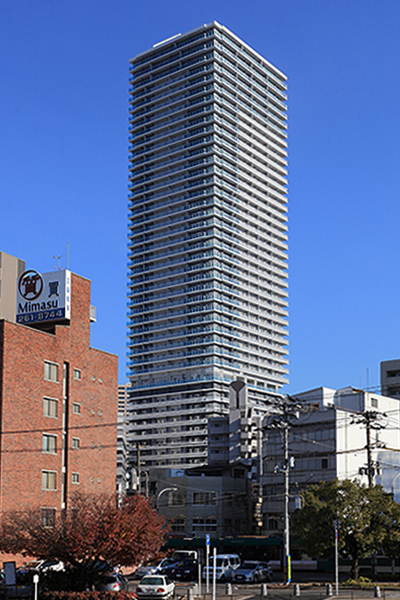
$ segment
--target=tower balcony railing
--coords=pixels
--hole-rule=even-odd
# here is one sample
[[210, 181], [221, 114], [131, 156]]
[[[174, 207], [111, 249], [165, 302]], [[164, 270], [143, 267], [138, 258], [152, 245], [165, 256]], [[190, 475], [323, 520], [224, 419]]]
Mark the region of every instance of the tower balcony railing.
[[240, 55], [234, 52], [229, 49], [229, 45], [235, 45], [231, 39], [227, 39], [224, 35], [219, 32], [216, 32], [216, 37], [223, 40], [223, 51], [231, 55], [234, 60], [238, 63], [244, 67], [243, 73], [247, 75], [250, 70], [254, 76], [260, 78], [259, 70], [263, 71], [267, 77], [273, 79], [276, 83], [274, 85], [282, 96], [286, 96], [281, 88], [286, 88], [285, 84], [270, 70], [272, 69], [267, 67], [261, 63], [257, 62], [256, 64], [252, 63], [249, 64], [241, 59], [240, 56], [243, 51], [241, 48], [237, 47], [238, 52], [239, 50]]
[[[130, 187], [136, 186], [143, 181], [159, 181], [165, 180], [170, 181], [173, 183], [193, 176], [187, 174], [188, 162], [187, 157], [177, 159], [169, 162], [168, 164], [163, 163], [158, 169], [154, 168], [151, 170], [143, 170], [130, 176], [132, 178], [142, 174], [142, 179], [135, 179], [135, 180]], [[177, 174], [178, 173], [182, 174], [180, 178], [168, 179], [172, 175]], [[207, 166], [203, 158], [197, 162], [197, 164]], [[179, 161], [180, 165], [175, 167], [167, 166], [172, 164], [174, 165]], [[196, 161], [191, 161], [190, 166], [196, 166]], [[150, 188], [146, 188], [146, 190]]]
[[[131, 134], [128, 139], [130, 143], [129, 147], [129, 151], [133, 151], [140, 146], [145, 146], [150, 143], [152, 144], [152, 149], [157, 149], [161, 147], [172, 145], [183, 139], [189, 139], [195, 136], [201, 135], [213, 130], [213, 125], [212, 123], [208, 125], [204, 124], [202, 130], [193, 132], [183, 127], [166, 128], [162, 129], [160, 133], [152, 133], [151, 135], [147, 132]], [[157, 141], [162, 139], [165, 141], [161, 144], [156, 144]]]
[[[269, 191], [270, 185], [275, 185], [280, 193], [286, 194], [287, 192], [286, 187], [287, 183], [285, 179], [286, 173], [286, 167], [281, 167], [282, 173], [281, 175], [270, 169], [268, 165], [264, 166], [265, 158], [265, 147], [263, 154], [262, 149], [262, 145], [256, 137], [249, 135], [241, 130], [239, 134], [239, 144], [238, 148], [239, 162], [242, 149], [244, 152], [245, 156], [250, 152], [258, 158], [260, 163], [254, 162], [252, 167], [247, 162], [239, 171], [242, 178], [249, 178], [247, 171], [252, 172], [257, 178], [258, 176], [257, 183], [261, 192]], [[263, 165], [263, 172], [257, 171], [253, 166], [258, 164], [258, 166]], [[277, 157], [276, 153], [268, 151], [267, 156]], [[267, 183], [263, 184], [259, 179], [260, 177], [267, 178]]]
[[227, 90], [229, 86], [224, 81], [222, 86], [217, 84], [215, 88], [216, 94], [220, 93], [222, 96], [225, 95], [231, 98], [236, 104], [240, 106], [246, 111], [252, 114], [259, 119], [266, 125], [269, 130], [270, 125], [279, 135], [277, 139], [278, 145], [284, 143], [286, 146], [286, 142], [284, 140], [287, 136], [286, 132], [278, 127], [272, 124], [264, 115], [265, 107], [260, 106], [260, 111], [255, 110], [250, 104], [241, 100], [236, 96]]
[[175, 219], [172, 221], [156, 224], [152, 227], [145, 227], [135, 228], [136, 230], [131, 232], [130, 237], [134, 242], [135, 237], [146, 234], [150, 232], [163, 231], [162, 236], [169, 235], [173, 235], [179, 232], [192, 230], [196, 228], [202, 229], [209, 226], [216, 225], [233, 232], [248, 240], [254, 239], [254, 232], [258, 235], [260, 230], [265, 234], [271, 233], [274, 237], [274, 244], [282, 243], [282, 247], [286, 250], [286, 239], [287, 241], [286, 227], [283, 228], [281, 239], [277, 238], [277, 229], [267, 223], [259, 222], [258, 227], [253, 229], [249, 223], [241, 221], [232, 217], [227, 216], [220, 214], [231, 222], [237, 223], [239, 227], [231, 225], [221, 218], [209, 219], [205, 222], [201, 221], [186, 224], [181, 227], [173, 227], [174, 223], [181, 223], [182, 219]]
[[[230, 200], [234, 205], [255, 207], [254, 208], [258, 211], [264, 212], [267, 205], [269, 211], [276, 216], [278, 220], [287, 219], [286, 214], [287, 210], [286, 205], [286, 198], [283, 197], [278, 200], [275, 195], [271, 195], [271, 189], [264, 195], [244, 192], [244, 188], [240, 190], [240, 196], [234, 195], [218, 186], [217, 185], [216, 190], [217, 196], [224, 197]], [[237, 194], [237, 190], [235, 189], [235, 193]]]
[[225, 189], [220, 192], [221, 195], [227, 195], [235, 204], [240, 203], [244, 205], [249, 203], [254, 204], [255, 199], [260, 204], [263, 210], [265, 210], [265, 203], [268, 202], [268, 205], [273, 205], [278, 210], [278, 214], [282, 221], [282, 214], [287, 212], [286, 205], [286, 191], [282, 195], [278, 189], [271, 186], [265, 188], [264, 192], [253, 186], [249, 192], [248, 188], [242, 185], [239, 187], [236, 182], [234, 186], [225, 179], [221, 180], [218, 177], [217, 184], [223, 184], [223, 187], [232, 191], [233, 195], [232, 195]]
[[224, 378], [217, 374], [208, 374], [210, 375], [196, 376], [187, 376], [184, 378], [175, 378], [167, 377], [161, 380], [153, 382], [144, 382], [140, 380], [132, 381], [131, 390], [148, 389], [162, 387], [180, 386], [185, 384], [207, 382], [215, 381], [224, 382]]
[[[270, 105], [267, 92], [265, 90], [263, 95], [259, 94], [254, 88], [251, 88], [235, 77], [228, 71], [222, 67], [217, 66], [216, 70], [221, 72], [225, 75], [222, 77], [217, 75], [216, 80], [219, 83], [224, 87], [234, 92], [230, 94], [233, 97], [241, 97], [247, 100], [244, 102], [239, 101], [239, 103], [247, 107], [249, 102], [259, 107], [260, 110], [266, 113]], [[280, 118], [285, 119], [285, 114], [283, 111]], [[281, 127], [286, 128], [285, 123], [280, 123]], [[235, 81], [237, 85], [233, 85], [229, 80]], [[268, 113], [268, 120], [271, 115], [271, 113]], [[272, 109], [277, 110], [274, 105]]]
[[149, 123], [145, 123], [138, 125], [136, 124], [130, 128], [130, 132], [128, 136], [128, 142], [134, 147], [134, 142], [140, 138], [143, 138], [144, 143], [154, 142], [154, 141], [163, 137], [175, 135], [178, 132], [184, 132], [186, 122], [186, 118], [184, 114], [180, 112], [176, 117], [164, 118], [158, 121]]
[[[149, 191], [145, 189], [136, 191], [128, 194], [128, 200], [132, 200], [134, 202], [135, 197], [141, 196], [143, 201], [143, 195], [146, 201], [151, 201], [168, 196], [172, 196], [175, 195], [183, 190], [187, 190], [191, 187], [185, 183], [182, 185], [175, 185], [171, 187], [165, 186], [160, 186], [164, 191], [156, 193], [155, 191]], [[199, 192], [192, 192], [187, 194], [183, 197], [186, 199], [192, 197]], [[198, 183], [199, 187], [204, 185], [204, 183]], [[157, 203], [157, 207], [163, 205]]]
[[[228, 80], [225, 75], [230, 73], [222, 67], [216, 65], [216, 71], [225, 74], [221, 77], [217, 76], [216, 81], [233, 91], [233, 97], [238, 90], [241, 97], [248, 99], [254, 96], [261, 101], [261, 105], [258, 101], [255, 102], [263, 112], [268, 112], [268, 119], [274, 116], [277, 120], [279, 129], [287, 127], [284, 123], [287, 119], [286, 112], [286, 105], [279, 99], [268, 89], [263, 90], [263, 95], [258, 94], [254, 89], [254, 81], [252, 81], [252, 87], [245, 91], [243, 91], [244, 86], [243, 82], [238, 88], [228, 83]], [[237, 78], [230, 77], [238, 82]], [[248, 107], [248, 105], [245, 101], [245, 106]]]
[[[148, 131], [155, 131], [161, 127], [165, 127], [166, 123], [170, 124], [179, 122], [186, 123], [188, 118], [197, 114], [203, 113], [204, 114], [214, 109], [211, 104], [195, 109], [188, 110], [187, 102], [183, 102], [172, 106], [167, 103], [165, 105], [168, 109], [153, 115], [151, 119], [151, 127]], [[148, 118], [144, 124], [144, 120], [138, 121], [138, 117], [143, 116], [139, 113], [130, 118], [130, 130], [134, 131], [136, 127], [145, 124], [147, 125], [150, 121]]]
[[205, 53], [203, 52], [214, 46], [213, 40], [208, 41], [208, 42], [198, 45], [190, 51], [183, 52], [179, 50], [173, 50], [173, 54], [167, 59], [158, 63], [153, 62], [151, 66], [146, 67], [136, 74], [132, 75], [132, 80], [135, 81], [137, 77], [150, 72], [155, 76], [159, 73], [162, 68], [161, 76], [163, 76], [165, 67], [170, 66], [177, 62], [179, 69], [181, 64], [185, 57], [195, 54]]
[[[253, 168], [249, 167], [246, 163], [243, 167], [239, 178], [230, 173], [224, 168], [217, 168], [215, 172], [226, 180], [233, 182], [233, 186], [229, 186], [234, 193], [244, 194], [251, 198], [258, 197], [260, 201], [265, 203], [265, 199], [273, 190], [283, 200], [287, 195], [286, 182], [278, 181], [273, 172], [267, 168], [264, 171], [263, 176], [265, 183], [260, 182], [261, 175]], [[281, 218], [282, 211], [275, 215]], [[252, 194], [247, 194], [250, 186]], [[251, 150], [254, 154], [254, 146]], [[250, 153], [250, 147], [249, 145], [248, 150]], [[245, 153], [247, 149], [244, 147]]]
[[[262, 194], [269, 191], [271, 185], [275, 185], [281, 194], [287, 193], [286, 187], [287, 183], [285, 178], [286, 174], [286, 169], [281, 166], [281, 173], [277, 173], [276, 170], [271, 169], [269, 165], [264, 166], [265, 156], [265, 149], [263, 159], [261, 155], [260, 145], [256, 139], [244, 133], [240, 133], [240, 144], [238, 148], [238, 165], [240, 164], [241, 168], [231, 166], [228, 168], [235, 170], [240, 176], [240, 178], [235, 177], [229, 173], [229, 177], [236, 182], [240, 182], [247, 179], [250, 183], [252, 181], [250, 173], [256, 178], [258, 188]], [[260, 163], [255, 162], [251, 165], [242, 162], [240, 156], [242, 148], [245, 152], [245, 156], [251, 150], [252, 154], [256, 156], [259, 155], [260, 159]], [[224, 173], [228, 176], [229, 170], [226, 170], [224, 161], [216, 160], [224, 167]], [[267, 183], [262, 183], [259, 178], [266, 179]], [[267, 154], [276, 156], [273, 152]], [[259, 169], [262, 164], [262, 171]], [[254, 166], [259, 166], [258, 170]]]
[[[241, 332], [232, 332], [222, 327], [217, 323], [213, 323], [203, 326], [196, 325], [195, 329], [191, 329], [185, 324], [180, 326], [177, 332], [171, 332], [168, 327], [164, 328], [160, 326], [139, 332], [130, 332], [129, 335], [131, 341], [128, 345], [132, 348], [137, 344], [148, 344], [156, 343], [160, 340], [170, 340], [176, 338], [189, 337], [193, 335], [200, 335], [206, 333], [219, 333], [226, 336], [230, 339], [242, 338], [243, 336]], [[156, 332], [162, 330], [162, 334], [156, 336]], [[231, 342], [239, 347], [239, 343]], [[248, 340], [252, 340], [254, 339], [249, 337]], [[271, 347], [276, 347], [272, 343]], [[146, 335], [145, 339], [142, 337]], [[139, 340], [137, 336], [140, 336]]]
[[[249, 165], [248, 162], [244, 162], [240, 156], [238, 159], [238, 166], [237, 171], [240, 172], [241, 180], [251, 180], [251, 178], [257, 179], [257, 185], [259, 185], [259, 179], [267, 176], [268, 180], [277, 182], [281, 189], [287, 192], [286, 188], [287, 182], [285, 178], [287, 174], [286, 168], [279, 166], [279, 173], [275, 163], [272, 162], [269, 157], [272, 153], [268, 153], [267, 160], [267, 165], [262, 172], [256, 168], [255, 164]], [[269, 186], [263, 184], [257, 189], [269, 191]], [[281, 216], [281, 213], [276, 213], [276, 216]], [[273, 167], [271, 167], [272, 163]]]
[[[264, 102], [265, 102], [265, 97], [270, 98], [275, 103], [274, 108], [279, 111], [284, 115], [286, 111], [286, 106], [285, 102], [287, 99], [286, 95], [282, 93], [282, 91], [278, 89], [274, 83], [270, 81], [266, 85], [263, 81], [263, 85], [253, 78], [248, 80], [251, 84], [251, 92]], [[232, 74], [231, 72], [220, 65], [217, 62], [215, 66], [216, 71], [222, 72], [242, 87], [244, 86], [243, 82]], [[268, 90], [270, 86], [279, 93], [281, 97], [279, 98]]]
[[[152, 107], [145, 113], [149, 114], [154, 113], [164, 108], [168, 107], [168, 111], [165, 111], [163, 118], [168, 114], [170, 114], [176, 110], [181, 110], [193, 104], [193, 100], [187, 100], [193, 97], [187, 92], [179, 96], [170, 98], [168, 94], [161, 95], [151, 99], [135, 100], [131, 98], [129, 112], [134, 113], [137, 109], [147, 105], [148, 103]], [[208, 90], [202, 90], [198, 92], [199, 97], [207, 93]], [[159, 102], [158, 100], [167, 95], [168, 99], [164, 102]], [[157, 117], [154, 114], [152, 120]], [[170, 107], [172, 103], [173, 108]], [[211, 86], [209, 89], [213, 89]]]
[[260, 237], [260, 232], [271, 240], [274, 245], [280, 246], [283, 250], [287, 250], [287, 237], [286, 233], [278, 237], [276, 230], [272, 227], [265, 223], [259, 223], [259, 227], [256, 228], [249, 223], [245, 223], [241, 224], [241, 227], [236, 227], [228, 224], [227, 222], [220, 219], [215, 219], [215, 225], [219, 226], [219, 229], [231, 231], [244, 240], [254, 243], [255, 236]]

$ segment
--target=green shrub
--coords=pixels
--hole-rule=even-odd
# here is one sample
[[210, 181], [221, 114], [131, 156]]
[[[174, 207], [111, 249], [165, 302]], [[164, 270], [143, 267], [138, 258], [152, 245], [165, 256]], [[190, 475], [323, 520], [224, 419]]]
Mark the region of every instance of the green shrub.
[[343, 585], [350, 587], [366, 587], [370, 585], [371, 583], [371, 579], [367, 577], [363, 576], [359, 576], [358, 580], [349, 579], [344, 582]]

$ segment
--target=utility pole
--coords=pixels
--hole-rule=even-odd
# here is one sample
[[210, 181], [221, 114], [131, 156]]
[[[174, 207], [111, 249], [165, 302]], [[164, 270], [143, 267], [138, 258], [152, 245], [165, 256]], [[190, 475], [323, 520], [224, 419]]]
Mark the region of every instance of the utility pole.
[[289, 512], [289, 502], [290, 498], [289, 489], [289, 478], [290, 470], [294, 465], [293, 457], [289, 457], [289, 429], [291, 428], [293, 419], [297, 419], [303, 406], [288, 395], [273, 402], [273, 407], [266, 426], [267, 429], [280, 429], [282, 438], [283, 448], [283, 464], [275, 466], [275, 472], [283, 473], [284, 477], [284, 533], [283, 537], [284, 547], [284, 581], [288, 585], [291, 581], [290, 533]]
[[365, 411], [353, 417], [352, 423], [360, 424], [366, 427], [366, 439], [367, 463], [367, 467], [360, 467], [359, 472], [361, 474], [366, 474], [368, 479], [368, 486], [369, 488], [373, 487], [375, 475], [379, 466], [377, 462], [372, 459], [372, 452], [373, 446], [384, 447], [384, 444], [376, 443], [371, 442], [371, 431], [374, 430], [376, 431], [384, 428], [385, 424], [380, 421], [388, 416], [384, 413], [372, 410], [368, 411]]
[[[373, 461], [372, 456], [371, 430], [379, 430], [384, 428], [386, 425], [379, 421], [383, 418], [388, 416], [384, 413], [379, 413], [378, 411], [371, 410], [361, 413], [353, 418], [353, 423], [365, 425], [366, 433], [367, 466], [368, 467], [362, 467], [358, 470], [360, 474], [367, 474], [368, 480], [368, 487], [370, 488], [374, 486], [375, 473], [377, 472], [379, 465], [378, 461]], [[375, 580], [377, 573], [377, 557], [375, 551], [372, 557], [372, 566], [373, 580]], [[379, 446], [383, 447], [386, 445], [375, 442], [375, 447]]]
[[366, 437], [367, 441], [367, 464], [368, 486], [370, 489], [373, 485], [374, 481], [373, 482], [374, 474], [374, 469], [372, 461], [371, 442], [371, 429], [372, 415], [370, 412], [366, 412], [365, 415]]
[[289, 512], [289, 471], [290, 467], [289, 462], [288, 434], [289, 430], [289, 425], [287, 419], [284, 424], [283, 431], [284, 461], [283, 470], [284, 468], [284, 538], [285, 560], [285, 578], [287, 585], [291, 580], [291, 567], [290, 544]]

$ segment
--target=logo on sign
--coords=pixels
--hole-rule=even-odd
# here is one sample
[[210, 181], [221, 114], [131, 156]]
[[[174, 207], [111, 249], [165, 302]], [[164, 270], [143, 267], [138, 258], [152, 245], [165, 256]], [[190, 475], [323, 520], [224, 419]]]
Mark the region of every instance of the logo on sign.
[[44, 321], [58, 321], [70, 319], [70, 294], [71, 278], [70, 274], [67, 270], [41, 274], [34, 270], [29, 270], [22, 274], [18, 281], [16, 319], [18, 323], [29, 324]]
[[20, 278], [18, 283], [20, 295], [25, 299], [30, 301], [38, 298], [43, 290], [43, 278], [38, 272], [33, 270], [30, 270], [23, 273]]

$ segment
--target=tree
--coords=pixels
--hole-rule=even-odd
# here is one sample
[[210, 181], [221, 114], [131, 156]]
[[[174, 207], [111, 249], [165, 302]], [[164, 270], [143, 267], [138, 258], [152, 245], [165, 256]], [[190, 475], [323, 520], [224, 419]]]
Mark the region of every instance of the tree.
[[381, 549], [389, 553], [393, 552], [399, 538], [400, 506], [393, 500], [392, 495], [384, 491], [381, 486], [373, 486], [369, 488], [355, 481], [335, 479], [312, 486], [303, 492], [303, 508], [296, 510], [293, 516], [293, 531], [304, 551], [311, 556], [326, 557], [332, 554], [334, 542], [333, 535], [333, 520], [340, 520], [338, 546], [341, 553], [352, 558], [352, 578], [358, 579], [359, 559], [369, 556], [374, 552]]
[[75, 581], [75, 589], [89, 589], [97, 583], [102, 566], [106, 564], [108, 568], [118, 565], [123, 566], [133, 566], [145, 561], [157, 558], [164, 542], [167, 531], [164, 519], [158, 515], [146, 499], [138, 495], [123, 498], [119, 503], [116, 496], [88, 496], [77, 493], [72, 499], [70, 508], [56, 517], [51, 527], [43, 523], [41, 509], [5, 513], [2, 517], [0, 525], [0, 550], [7, 553], [28, 555], [41, 559], [61, 561], [65, 563], [67, 573], [73, 576], [68, 579]]

